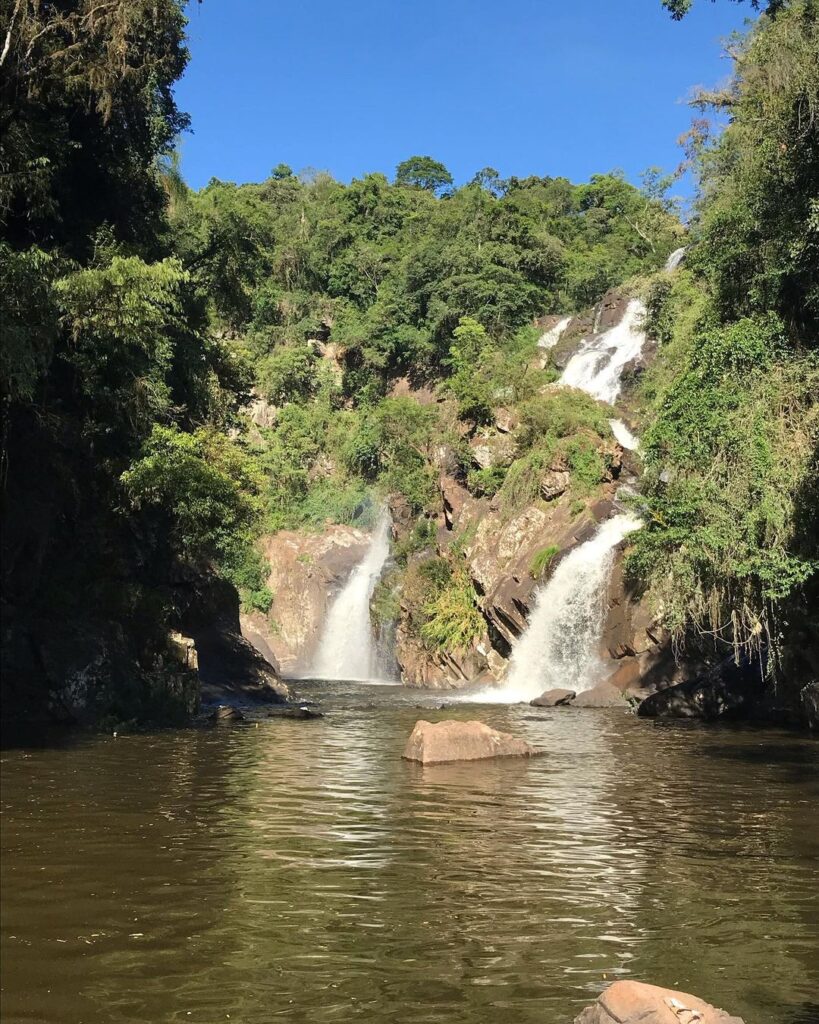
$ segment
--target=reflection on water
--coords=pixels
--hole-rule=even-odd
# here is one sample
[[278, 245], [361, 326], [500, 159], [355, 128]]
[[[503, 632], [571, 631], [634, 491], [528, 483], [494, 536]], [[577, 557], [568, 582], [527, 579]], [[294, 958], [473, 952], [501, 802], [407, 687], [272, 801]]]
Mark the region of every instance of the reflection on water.
[[[3, 756], [3, 1021], [52, 1024], [188, 1021], [387, 1022], [483, 1024], [488, 1020], [559, 1024], [591, 1000], [607, 980], [628, 975], [696, 992], [758, 1024], [808, 1024], [819, 990], [819, 745], [784, 733], [659, 727], [620, 712], [465, 706], [435, 712], [434, 700], [397, 687], [305, 683], [301, 692], [326, 698], [327, 717], [314, 721], [272, 720], [229, 728], [78, 741], [64, 747], [8, 749]], [[416, 718], [474, 717], [517, 732], [549, 752], [541, 759], [425, 767], [400, 761], [402, 746]]]

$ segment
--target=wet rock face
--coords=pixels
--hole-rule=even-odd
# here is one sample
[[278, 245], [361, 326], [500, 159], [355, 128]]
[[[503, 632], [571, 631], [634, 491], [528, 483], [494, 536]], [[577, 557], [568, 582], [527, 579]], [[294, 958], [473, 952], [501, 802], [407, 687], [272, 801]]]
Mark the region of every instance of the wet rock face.
[[728, 662], [704, 676], [661, 689], [644, 699], [638, 709], [638, 716], [653, 718], [690, 718], [708, 720], [751, 717], [762, 702], [765, 692], [760, 666], [756, 664], [735, 665]]
[[530, 705], [536, 707], [555, 707], [570, 704], [576, 696], [575, 691], [569, 689], [557, 688], [546, 691], [536, 698], [530, 701]]
[[434, 724], [420, 719], [416, 724], [410, 736], [403, 754], [404, 759], [425, 764], [436, 764], [450, 762], [514, 756], [532, 756], [538, 752], [531, 745], [513, 735], [495, 730], [478, 721], [463, 722], [457, 721], [445, 721]]
[[594, 1004], [583, 1010], [575, 1020], [575, 1024], [650, 1024], [743, 1024], [742, 1020], [725, 1012], [692, 995], [635, 981], [618, 981], [605, 990]]
[[505, 662], [497, 663], [498, 656], [487, 641], [474, 643], [466, 651], [430, 651], [408, 629], [407, 620], [404, 616], [398, 624], [396, 632], [396, 657], [400, 670], [402, 682], [407, 686], [442, 690], [457, 689], [477, 681], [489, 681], [499, 678]]
[[187, 605], [181, 616], [181, 625], [184, 631], [195, 643], [202, 700], [205, 704], [228, 703], [234, 699], [264, 702], [281, 702], [289, 697], [288, 687], [281, 680], [276, 662], [272, 655], [265, 657], [241, 633], [238, 594], [230, 583], [214, 576], [197, 581], [192, 592], [186, 595]]
[[812, 730], [819, 730], [819, 681], [813, 681], [805, 686], [801, 691], [800, 696], [802, 708], [806, 724]]
[[328, 605], [366, 551], [370, 538], [368, 533], [349, 526], [329, 525], [320, 533], [304, 533], [296, 531], [282, 531], [264, 540], [262, 549], [269, 566], [268, 586], [275, 598], [266, 616], [257, 612], [242, 616], [242, 633], [266, 657], [273, 656], [285, 675], [296, 674], [306, 668], [317, 642]]
[[572, 702], [572, 707], [583, 708], [604, 708], [625, 707], [626, 703], [623, 694], [619, 689], [608, 682], [603, 682], [578, 694]]

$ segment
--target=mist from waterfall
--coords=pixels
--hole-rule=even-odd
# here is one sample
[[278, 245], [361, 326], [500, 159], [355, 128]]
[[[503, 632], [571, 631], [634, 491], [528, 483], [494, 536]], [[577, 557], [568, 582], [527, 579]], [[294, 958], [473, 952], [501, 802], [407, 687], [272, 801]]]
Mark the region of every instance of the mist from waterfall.
[[630, 299], [620, 322], [610, 329], [587, 340], [569, 361], [560, 379], [560, 383], [585, 391], [598, 400], [613, 404], [619, 395], [621, 388], [621, 374], [627, 364], [640, 356], [646, 339], [642, 325], [646, 312], [644, 304], [638, 299]]
[[389, 670], [383, 663], [373, 633], [370, 612], [370, 600], [390, 552], [390, 517], [386, 510], [381, 513], [367, 551], [331, 605], [324, 623], [319, 644], [308, 674], [314, 678], [364, 681], [382, 679]]
[[580, 692], [600, 683], [604, 669], [598, 650], [604, 622], [606, 589], [614, 561], [616, 548], [627, 535], [641, 526], [640, 519], [625, 512], [602, 523], [591, 539], [577, 546], [560, 562], [549, 580], [538, 590], [527, 628], [514, 647], [506, 679], [496, 687], [487, 688], [471, 696], [472, 700], [505, 703], [528, 702], [550, 688], [566, 688]]

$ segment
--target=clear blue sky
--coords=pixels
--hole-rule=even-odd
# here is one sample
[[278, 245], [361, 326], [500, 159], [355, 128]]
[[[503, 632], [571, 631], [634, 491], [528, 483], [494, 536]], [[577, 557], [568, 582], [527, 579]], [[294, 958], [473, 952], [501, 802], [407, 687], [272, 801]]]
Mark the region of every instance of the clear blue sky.
[[697, 0], [689, 17], [674, 23], [658, 0], [310, 0], [207, 0], [189, 5], [191, 63], [176, 92], [180, 106], [191, 114], [193, 131], [182, 143], [183, 173], [196, 189], [213, 177], [241, 182], [263, 180], [277, 163], [325, 169], [344, 182], [373, 170], [392, 175], [396, 163], [413, 154], [428, 154], [444, 162], [460, 184], [485, 165], [496, 167], [502, 176], [563, 175], [575, 181], [619, 166], [633, 180], [650, 164], [672, 169], [681, 157], [676, 141], [690, 122], [691, 111], [682, 102], [695, 84], [713, 84], [728, 75], [728, 61], [721, 59], [719, 40], [744, 24], [750, 5]]

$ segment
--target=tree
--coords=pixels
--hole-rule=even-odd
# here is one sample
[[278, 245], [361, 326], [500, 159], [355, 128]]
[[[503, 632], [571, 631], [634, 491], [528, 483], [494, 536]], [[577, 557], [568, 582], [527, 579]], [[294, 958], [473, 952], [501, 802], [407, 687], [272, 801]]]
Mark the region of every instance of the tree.
[[453, 177], [443, 164], [428, 156], [413, 156], [399, 164], [396, 169], [396, 184], [407, 186], [417, 187], [436, 194], [453, 184]]
[[[663, 0], [663, 6], [667, 8], [674, 20], [680, 20], [689, 12], [694, 0]], [[788, 0], [754, 0], [750, 0], [751, 7], [756, 10], [762, 9], [771, 14], [785, 6]], [[741, 3], [744, 0], [733, 0], [733, 2]]]
[[495, 169], [491, 167], [486, 167], [477, 172], [469, 184], [481, 188], [497, 198], [503, 194], [507, 187], [507, 183], [500, 176], [499, 172]]

